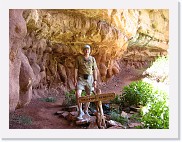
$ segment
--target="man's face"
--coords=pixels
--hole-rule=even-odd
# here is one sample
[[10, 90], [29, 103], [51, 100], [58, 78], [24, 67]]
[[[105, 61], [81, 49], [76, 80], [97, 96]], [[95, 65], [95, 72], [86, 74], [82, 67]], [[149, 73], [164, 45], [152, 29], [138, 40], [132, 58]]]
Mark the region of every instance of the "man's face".
[[90, 54], [90, 50], [91, 49], [87, 48], [83, 50], [84, 55], [89, 54]]

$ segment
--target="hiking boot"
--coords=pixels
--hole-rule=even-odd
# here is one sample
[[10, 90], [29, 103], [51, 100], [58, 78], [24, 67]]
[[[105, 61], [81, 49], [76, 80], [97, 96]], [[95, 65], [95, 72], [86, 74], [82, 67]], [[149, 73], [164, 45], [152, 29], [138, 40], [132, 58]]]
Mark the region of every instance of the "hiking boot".
[[81, 120], [82, 119], [83, 119], [84, 112], [82, 111], [81, 111], [78, 116], [77, 119]]
[[89, 111], [85, 111], [85, 114], [90, 117], [91, 117], [89, 113], [87, 112]]

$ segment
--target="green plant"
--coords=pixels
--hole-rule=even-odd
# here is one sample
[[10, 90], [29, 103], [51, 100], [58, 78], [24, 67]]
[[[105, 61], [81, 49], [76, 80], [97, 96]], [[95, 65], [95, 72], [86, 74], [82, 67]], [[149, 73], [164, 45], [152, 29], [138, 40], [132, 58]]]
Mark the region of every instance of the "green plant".
[[169, 108], [165, 105], [163, 101], [159, 101], [159, 102], [151, 104], [150, 104], [146, 107], [150, 107], [147, 109], [149, 109], [147, 113], [143, 115], [142, 120], [143, 123], [144, 121], [145, 127], [150, 128], [151, 128], [168, 129], [169, 127]]
[[157, 129], [155, 128], [162, 129], [168, 129], [169, 127], [169, 115], [168, 98], [168, 94], [166, 92], [158, 90], [156, 90], [155, 93], [156, 93], [153, 98], [154, 99], [150, 100], [146, 106], [142, 108], [141, 115], [142, 113], [142, 122], [144, 123], [144, 127], [149, 128]]
[[133, 105], [137, 106], [142, 105], [142, 106], [146, 105], [146, 104], [148, 100], [152, 95], [153, 91], [153, 86], [150, 84], [143, 81], [136, 81], [138, 82], [133, 82], [127, 86], [126, 85], [123, 89], [122, 97], [123, 96], [124, 101], [126, 101], [130, 106]]
[[144, 82], [145, 81], [139, 81], [135, 82], [132, 82], [129, 86], [125, 86], [123, 90], [124, 101], [125, 100], [130, 105], [137, 105], [135, 106], [141, 105], [143, 106], [141, 112], [141, 121], [139, 118], [139, 121], [143, 122], [145, 128], [161, 129], [165, 129], [169, 128], [169, 115], [168, 98], [168, 94], [167, 92], [163, 90], [153, 86], [152, 84]]
[[141, 118], [142, 116], [138, 113], [133, 114], [130, 118], [130, 120], [141, 122]]
[[121, 116], [121, 115], [114, 111], [112, 111], [111, 114], [111, 119], [121, 123], [122, 125], [126, 125], [128, 122], [128, 118], [125, 118]]
[[[68, 92], [66, 92], [64, 102], [63, 100], [63, 105], [67, 106], [76, 105], [76, 92], [74, 89]], [[84, 97], [82, 96], [86, 96], [86, 92], [84, 91], [83, 90], [81, 96]]]
[[64, 102], [63, 100], [63, 105], [67, 106], [76, 105], [76, 99], [75, 90], [71, 90], [70, 92], [66, 92]]
[[81, 96], [86, 96], [86, 93], [83, 89]]
[[114, 99], [110, 101], [112, 104], [119, 104], [123, 103], [123, 102], [120, 95], [116, 95]]
[[20, 115], [18, 116], [14, 115], [11, 119], [13, 122], [25, 125], [31, 125], [32, 123], [32, 119], [28, 116]]
[[46, 98], [40, 98], [39, 100], [46, 102], [56, 102], [56, 98], [52, 97], [48, 97]]
[[134, 129], [143, 129], [143, 126], [135, 126]]

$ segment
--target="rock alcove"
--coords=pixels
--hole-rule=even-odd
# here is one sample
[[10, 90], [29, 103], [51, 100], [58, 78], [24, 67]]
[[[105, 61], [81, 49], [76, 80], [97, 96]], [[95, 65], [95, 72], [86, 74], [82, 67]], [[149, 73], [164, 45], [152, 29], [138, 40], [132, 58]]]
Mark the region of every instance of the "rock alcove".
[[92, 54], [96, 59], [98, 65], [99, 85], [102, 86], [102, 84], [110, 80], [125, 68], [129, 68], [146, 69], [157, 57], [168, 54], [169, 30], [169, 14], [168, 10], [153, 10], [117, 9], [93, 9], [67, 9], [57, 10], [49, 9], [17, 10], [13, 9], [9, 11], [9, 59], [9, 78], [10, 82], [9, 86], [10, 104], [10, 112], [12, 112], [19, 108], [26, 106], [34, 98], [39, 98], [44, 97], [50, 94], [57, 95], [62, 94], [69, 90], [74, 89], [73, 81], [74, 65], [74, 60], [82, 51], [82, 47], [85, 43], [91, 45], [92, 49]]

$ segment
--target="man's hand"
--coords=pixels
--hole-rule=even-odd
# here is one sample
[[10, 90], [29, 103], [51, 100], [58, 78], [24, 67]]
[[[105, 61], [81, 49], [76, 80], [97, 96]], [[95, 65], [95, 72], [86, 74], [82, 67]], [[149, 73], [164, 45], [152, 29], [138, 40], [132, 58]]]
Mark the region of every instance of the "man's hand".
[[77, 80], [74, 81], [74, 86], [77, 87]]
[[94, 88], [97, 88], [97, 82], [96, 79], [93, 83]]

